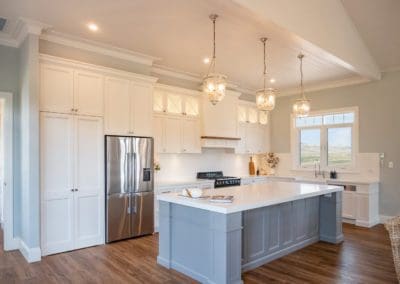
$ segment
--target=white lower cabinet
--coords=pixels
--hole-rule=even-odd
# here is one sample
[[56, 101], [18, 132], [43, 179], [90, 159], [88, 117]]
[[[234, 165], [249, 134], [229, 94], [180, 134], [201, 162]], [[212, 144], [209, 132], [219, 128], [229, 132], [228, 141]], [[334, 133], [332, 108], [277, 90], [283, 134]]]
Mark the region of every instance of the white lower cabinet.
[[80, 116], [42, 112], [40, 116], [41, 188], [41, 205], [42, 209], [41, 216], [41, 236], [42, 254], [47, 255], [104, 243], [104, 223], [103, 146], [103, 119], [98, 117]]
[[347, 191], [343, 191], [342, 196], [343, 200], [342, 205], [342, 215], [344, 218], [355, 219], [356, 219], [356, 211], [357, 207], [356, 200], [356, 194], [355, 192]]
[[155, 153], [201, 153], [199, 120], [194, 118], [184, 118], [165, 115], [155, 115], [153, 119], [153, 124], [155, 147]]

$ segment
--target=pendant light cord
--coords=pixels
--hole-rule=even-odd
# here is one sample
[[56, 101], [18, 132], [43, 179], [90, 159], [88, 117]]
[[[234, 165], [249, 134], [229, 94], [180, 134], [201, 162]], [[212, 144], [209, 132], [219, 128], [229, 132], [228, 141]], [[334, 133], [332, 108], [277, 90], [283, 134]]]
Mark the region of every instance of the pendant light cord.
[[212, 73], [215, 73], [216, 57], [216, 20], [218, 16], [219, 15], [213, 14], [212, 14], [208, 17], [212, 20], [213, 24], [213, 55], [210, 66], [209, 67], [207, 74], [210, 74], [210, 71], [212, 71]]
[[305, 99], [303, 85], [303, 59], [304, 55], [300, 53], [298, 56], [298, 57], [300, 61], [300, 72], [301, 78], [299, 79], [301, 79], [300, 83], [302, 84], [300, 84], [301, 90], [301, 95], [302, 99]]

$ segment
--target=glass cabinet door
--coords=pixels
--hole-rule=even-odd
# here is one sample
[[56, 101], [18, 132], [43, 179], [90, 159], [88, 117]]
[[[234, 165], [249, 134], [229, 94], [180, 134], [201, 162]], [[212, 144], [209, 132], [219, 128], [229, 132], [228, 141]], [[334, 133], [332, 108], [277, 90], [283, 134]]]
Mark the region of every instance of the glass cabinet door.
[[258, 113], [257, 109], [253, 108], [248, 108], [248, 122], [251, 123], [258, 123]]
[[259, 111], [259, 123], [263, 125], [269, 124], [268, 123], [268, 112], [266, 111]]
[[181, 114], [183, 113], [182, 106], [182, 97], [183, 96], [170, 93], [167, 93], [166, 96], [166, 111], [171, 114]]
[[165, 111], [164, 102], [164, 93], [159, 91], [154, 91], [153, 98], [153, 111], [156, 112], [163, 112]]
[[243, 106], [238, 106], [238, 122], [242, 122], [243, 123], [247, 122], [247, 112], [246, 110], [247, 108]]
[[190, 116], [198, 116], [199, 114], [199, 102], [198, 98], [190, 96], [185, 96], [184, 103], [184, 111], [185, 115]]

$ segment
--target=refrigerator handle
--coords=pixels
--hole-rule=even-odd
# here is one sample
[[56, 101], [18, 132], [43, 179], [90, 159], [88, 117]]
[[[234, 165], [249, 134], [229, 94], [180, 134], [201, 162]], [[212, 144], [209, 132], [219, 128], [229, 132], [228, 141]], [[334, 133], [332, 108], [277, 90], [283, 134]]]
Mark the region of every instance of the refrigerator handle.
[[137, 164], [137, 153], [135, 153], [137, 152], [133, 153], [133, 176], [134, 174], [133, 179], [133, 183], [134, 181], [133, 188], [133, 192], [137, 192], [136, 191], [138, 184], [138, 179], [139, 177], [137, 176], [138, 168], [140, 165]]

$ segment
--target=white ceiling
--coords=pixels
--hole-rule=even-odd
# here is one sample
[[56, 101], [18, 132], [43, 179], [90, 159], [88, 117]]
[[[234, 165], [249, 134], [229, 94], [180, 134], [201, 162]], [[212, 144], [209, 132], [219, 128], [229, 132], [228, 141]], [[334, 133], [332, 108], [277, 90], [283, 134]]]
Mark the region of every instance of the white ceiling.
[[362, 37], [381, 70], [400, 69], [400, 0], [342, 0], [343, 3], [348, 13]]
[[[262, 83], [262, 46], [258, 38], [265, 36], [271, 38], [267, 45], [269, 74], [276, 79], [275, 86], [282, 89], [291, 88], [298, 85], [299, 73], [297, 54], [304, 49], [304, 44], [294, 34], [282, 33], [273, 25], [257, 19], [254, 15], [229, 0], [120, 0], [116, 1], [100, 0], [71, 0], [67, 1], [29, 0], [0, 0], [0, 16], [12, 19], [23, 17], [36, 20], [52, 26], [55, 31], [105, 43], [161, 58], [157, 64], [196, 74], [204, 74], [208, 69], [202, 62], [203, 57], [211, 55], [212, 45], [212, 24], [207, 15], [217, 12], [220, 16], [217, 22], [217, 71], [227, 74], [230, 81], [242, 87], [252, 89], [260, 88]], [[311, 85], [332, 81], [342, 80], [355, 76], [352, 72], [328, 60], [319, 53], [312, 54], [305, 52], [304, 67], [305, 83]], [[382, 62], [378, 59], [381, 66], [388, 66], [386, 60], [390, 63], [392, 58], [383, 51], [378, 52], [380, 45], [375, 46], [365, 37], [375, 56], [382, 56]], [[356, 10], [355, 2], [364, 7], [364, 1], [372, 3], [376, 0], [345, 0], [345, 5], [351, 12], [352, 7]], [[89, 21], [96, 22], [101, 30], [96, 33], [89, 32], [86, 26]], [[349, 13], [355, 18], [365, 19], [357, 13]], [[380, 15], [376, 22], [385, 18]], [[385, 0], [381, 2], [396, 2]], [[362, 32], [361, 27], [356, 27]]]

